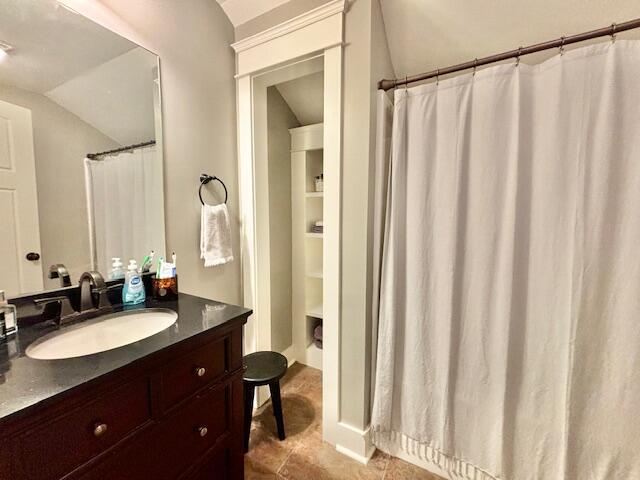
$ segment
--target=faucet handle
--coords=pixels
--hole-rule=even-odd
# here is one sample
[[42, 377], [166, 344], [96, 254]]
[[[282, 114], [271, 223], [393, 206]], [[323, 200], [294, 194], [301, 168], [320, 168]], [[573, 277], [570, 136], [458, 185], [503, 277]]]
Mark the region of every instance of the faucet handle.
[[96, 293], [99, 295], [98, 298], [97, 309], [107, 309], [113, 307], [108, 298], [108, 291], [114, 290], [118, 288], [122, 288], [122, 284], [116, 284], [109, 286], [105, 285], [101, 287], [95, 287], [91, 289], [91, 293]]
[[60, 306], [60, 313], [59, 315], [60, 319], [66, 318], [71, 316], [76, 315], [76, 313], [72, 306], [69, 298], [65, 296], [56, 296], [39, 299], [34, 299], [33, 301], [36, 306], [43, 306], [52, 303], [57, 302]]
[[109, 285], [102, 288], [93, 288], [92, 291], [94, 293], [102, 293], [110, 291], [117, 289], [122, 289], [123, 285], [124, 284], [112, 284], [114, 285]]

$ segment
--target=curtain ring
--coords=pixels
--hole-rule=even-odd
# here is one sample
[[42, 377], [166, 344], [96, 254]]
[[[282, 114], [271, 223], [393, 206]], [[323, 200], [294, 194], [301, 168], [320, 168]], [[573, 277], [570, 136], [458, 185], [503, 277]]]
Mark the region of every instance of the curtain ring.
[[518, 46], [518, 51], [516, 59], [515, 67], [518, 67], [520, 63], [520, 61], [521, 53], [523, 48], [521, 45], [519, 48]]
[[615, 43], [616, 39], [616, 33], [617, 25], [616, 23], [612, 23], [611, 28], [611, 35], [610, 33], [612, 43]]
[[405, 80], [404, 84], [405, 90], [405, 95], [408, 91], [408, 75], [405, 75]]
[[436, 85], [440, 84], [439, 83], [439, 73], [440, 69], [438, 68], [437, 67], [436, 74]]
[[478, 59], [476, 57], [474, 60], [473, 72], [473, 76], [475, 76], [476, 75]]
[[559, 52], [561, 56], [564, 55], [564, 46], [566, 37], [564, 36], [562, 36], [561, 39], [561, 44], [559, 48]]

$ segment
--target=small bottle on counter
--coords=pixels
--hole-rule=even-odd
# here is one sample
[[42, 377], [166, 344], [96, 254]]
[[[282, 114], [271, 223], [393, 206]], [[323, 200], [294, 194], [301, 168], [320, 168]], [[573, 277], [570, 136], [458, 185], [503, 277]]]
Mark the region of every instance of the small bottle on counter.
[[124, 305], [134, 305], [142, 303], [145, 301], [146, 297], [144, 285], [135, 260], [130, 260], [126, 274], [122, 291], [122, 300]]
[[17, 310], [15, 305], [9, 303], [6, 299], [5, 292], [2, 290], [0, 290], [0, 310], [4, 316], [4, 325], [5, 335], [8, 335], [16, 333], [18, 328], [17, 321]]
[[0, 311], [0, 340], [4, 340], [7, 336], [6, 329], [5, 317], [4, 312]]
[[114, 280], [122, 278], [125, 276], [125, 273], [122, 261], [119, 257], [113, 257], [112, 260], [112, 266], [109, 272], [108, 276], [109, 280]]

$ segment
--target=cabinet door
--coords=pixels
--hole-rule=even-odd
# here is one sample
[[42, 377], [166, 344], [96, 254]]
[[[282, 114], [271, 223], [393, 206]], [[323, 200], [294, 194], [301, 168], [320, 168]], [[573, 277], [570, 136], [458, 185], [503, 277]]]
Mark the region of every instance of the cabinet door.
[[231, 453], [228, 448], [218, 448], [209, 454], [207, 460], [200, 466], [195, 474], [189, 477], [189, 480], [240, 480], [243, 478], [232, 479], [230, 465]]

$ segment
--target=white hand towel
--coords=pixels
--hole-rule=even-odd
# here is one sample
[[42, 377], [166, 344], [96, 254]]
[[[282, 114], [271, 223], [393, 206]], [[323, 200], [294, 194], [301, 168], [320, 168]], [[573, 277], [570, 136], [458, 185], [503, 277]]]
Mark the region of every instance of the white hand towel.
[[230, 225], [228, 212], [226, 204], [219, 205], [203, 205], [201, 211], [201, 258], [204, 259], [204, 266], [207, 267], [221, 265], [233, 261], [233, 257]]

